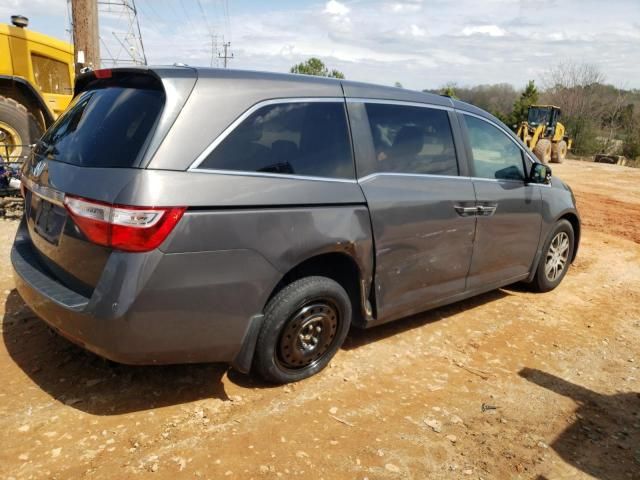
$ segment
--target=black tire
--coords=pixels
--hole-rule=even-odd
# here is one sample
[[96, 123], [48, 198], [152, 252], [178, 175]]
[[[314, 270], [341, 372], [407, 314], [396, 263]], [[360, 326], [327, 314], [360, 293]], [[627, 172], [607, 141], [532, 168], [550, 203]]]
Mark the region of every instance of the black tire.
[[563, 163], [566, 158], [567, 152], [567, 144], [563, 139], [561, 141], [554, 143], [552, 149], [552, 154], [551, 163]]
[[552, 149], [552, 143], [547, 139], [539, 139], [533, 151], [537, 158], [544, 164], [548, 164], [551, 159]]
[[[5, 157], [6, 155], [5, 143], [12, 145], [29, 145], [35, 143], [43, 134], [42, 128], [34, 115], [28, 111], [26, 107], [11, 98], [0, 96], [0, 128], [5, 134], [5, 140], [0, 139], [0, 156]], [[9, 152], [12, 159], [6, 160], [23, 160], [23, 158], [17, 158], [27, 156], [30, 151], [28, 147], [18, 147]], [[3, 128], [3, 124], [14, 131], [11, 133]]]
[[[350, 327], [352, 308], [349, 296], [341, 285], [329, 278], [317, 276], [311, 276], [294, 281], [279, 292], [270, 300], [265, 309], [265, 317], [257, 341], [253, 364], [253, 371], [266, 381], [280, 384], [298, 381], [311, 376], [325, 368], [343, 343]], [[308, 337], [310, 327], [316, 337]], [[315, 333], [319, 325], [321, 330]]]
[[[574, 248], [575, 244], [573, 227], [569, 221], [563, 219], [557, 222], [549, 234], [543, 247], [543, 253], [539, 261], [534, 279], [532, 284], [536, 291], [545, 292], [552, 290], [560, 284], [567, 272], [573, 256]], [[568, 249], [566, 253], [566, 259], [562, 269], [555, 278], [550, 278], [547, 274], [547, 260], [553, 260], [548, 256], [553, 255], [550, 250], [552, 244], [557, 238], [561, 238], [563, 232], [568, 238]]]

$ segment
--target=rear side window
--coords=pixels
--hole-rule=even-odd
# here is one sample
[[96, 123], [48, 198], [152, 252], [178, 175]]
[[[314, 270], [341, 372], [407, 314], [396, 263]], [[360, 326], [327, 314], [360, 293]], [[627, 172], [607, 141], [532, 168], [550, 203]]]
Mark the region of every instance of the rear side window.
[[458, 170], [452, 133], [447, 111], [423, 107], [368, 103], [366, 109], [374, 144], [376, 157], [375, 171], [380, 172], [441, 175], [458, 175]]
[[487, 122], [471, 116], [465, 115], [464, 117], [468, 133], [473, 159], [473, 166], [477, 177], [483, 178], [509, 180], [521, 180], [525, 179], [522, 151], [505, 133]]
[[265, 106], [254, 112], [232, 131], [207, 157], [197, 168], [205, 169], [276, 173], [335, 178], [354, 178], [354, 165], [348, 131], [344, 102], [302, 102], [300, 103], [283, 103]]
[[111, 86], [106, 88], [86, 91], [77, 96], [68, 109], [45, 134], [36, 150], [37, 154], [45, 155], [50, 159], [85, 167], [135, 167], [137, 158], [159, 116], [164, 104], [164, 93], [158, 89], [148, 89]]

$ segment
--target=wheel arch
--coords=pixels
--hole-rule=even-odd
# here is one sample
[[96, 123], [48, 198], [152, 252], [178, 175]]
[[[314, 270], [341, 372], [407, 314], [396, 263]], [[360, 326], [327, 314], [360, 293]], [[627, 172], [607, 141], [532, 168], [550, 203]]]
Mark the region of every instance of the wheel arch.
[[[372, 318], [371, 304], [369, 300], [370, 286], [371, 280], [367, 281], [356, 259], [351, 255], [343, 251], [326, 251], [328, 252], [317, 253], [301, 261], [287, 271], [276, 284], [265, 301], [264, 309], [269, 302], [276, 294], [293, 281], [309, 276], [323, 276], [333, 279], [345, 289], [352, 303], [352, 325], [363, 326]], [[248, 373], [251, 369], [259, 332], [262, 326], [264, 316], [261, 312], [250, 319], [250, 324], [239, 352], [231, 364], [235, 369], [243, 373]]]
[[10, 98], [20, 103], [26, 107], [30, 113], [43, 122], [43, 130], [45, 130], [53, 123], [54, 119], [49, 109], [46, 105], [42, 97], [28, 81], [22, 78], [14, 76], [0, 75], [0, 95]]
[[318, 253], [303, 260], [298, 263], [285, 273], [273, 289], [267, 299], [265, 305], [284, 287], [294, 281], [309, 276], [324, 276], [337, 282], [346, 290], [352, 302], [353, 324], [359, 326], [364, 326], [372, 315], [369, 299], [370, 281], [366, 279], [356, 259], [351, 255], [343, 251], [327, 251], [329, 252]]
[[580, 221], [578, 215], [574, 212], [566, 212], [559, 217], [556, 221], [563, 220], [567, 220], [572, 226], [574, 233], [574, 245], [571, 263], [575, 260], [577, 253], [579, 245], [581, 233], [581, 226]]

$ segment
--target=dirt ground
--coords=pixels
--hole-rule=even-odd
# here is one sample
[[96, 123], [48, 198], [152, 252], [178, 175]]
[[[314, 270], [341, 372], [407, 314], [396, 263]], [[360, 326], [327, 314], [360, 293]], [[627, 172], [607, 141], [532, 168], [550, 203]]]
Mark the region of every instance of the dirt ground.
[[105, 362], [53, 334], [29, 312], [14, 289], [7, 255], [17, 222], [0, 220], [0, 314], [3, 340], [0, 344], [0, 478], [127, 478], [144, 474], [158, 478], [273, 478], [354, 479], [497, 478], [548, 479], [567, 478], [640, 479], [640, 169], [569, 161], [553, 170], [573, 186], [583, 218], [584, 232], [577, 260], [558, 290], [536, 295], [517, 285], [368, 331], [353, 331], [330, 367], [312, 379], [291, 386], [275, 387], [260, 384], [221, 365], [131, 367]]

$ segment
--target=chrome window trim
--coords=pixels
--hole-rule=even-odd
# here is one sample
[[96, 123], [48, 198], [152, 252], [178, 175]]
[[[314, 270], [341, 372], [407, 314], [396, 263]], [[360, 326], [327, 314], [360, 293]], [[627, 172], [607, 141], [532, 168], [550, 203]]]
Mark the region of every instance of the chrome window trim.
[[369, 181], [379, 176], [400, 177], [428, 178], [441, 179], [450, 179], [461, 180], [459, 179], [469, 180], [471, 177], [456, 175], [455, 176], [449, 175], [426, 174], [410, 173], [386, 172], [374, 172], [376, 173], [369, 174], [363, 177], [358, 178], [358, 183], [364, 183]]
[[197, 173], [215, 174], [224, 175], [241, 176], [248, 177], [246, 176], [273, 178], [291, 179], [298, 180], [346, 183], [350, 183], [354, 184], [358, 182], [354, 179], [325, 177], [288, 174], [263, 172], [236, 170], [223, 170], [199, 168], [190, 171]]
[[[287, 103], [317, 103], [321, 102], [332, 103], [345, 103], [345, 97], [292, 97], [290, 98], [280, 98], [264, 100], [257, 103], [247, 109], [219, 134], [188, 168], [187, 171], [195, 171], [213, 173], [217, 173], [240, 172], [246, 176], [247, 172], [231, 170], [198, 169], [199, 165], [204, 162], [210, 153], [247, 118], [261, 108], [272, 105]], [[294, 174], [271, 174], [267, 176], [275, 176], [302, 177]], [[326, 177], [313, 177], [323, 179]], [[347, 181], [352, 179], [343, 179]], [[253, 173], [261, 173], [259, 172], [250, 172]], [[331, 179], [330, 176], [325, 178]]]
[[525, 180], [507, 179], [508, 178], [502, 179], [491, 178], [477, 177], [471, 177], [474, 181], [478, 181], [497, 182], [509, 182], [513, 183], [526, 184]]
[[532, 186], [551, 187], [551, 184], [526, 183], [521, 180], [507, 179], [493, 179], [480, 177], [466, 176], [460, 176], [429, 174], [403, 173], [393, 172], [376, 172], [371, 174], [358, 178], [357, 183], [364, 183], [374, 179], [374, 178], [379, 176], [402, 177], [431, 178], [436, 179], [462, 180], [473, 181], [496, 182], [509, 182], [523, 184], [526, 186]]
[[21, 179], [21, 183], [23, 183], [25, 187], [37, 196], [59, 206], [64, 207], [65, 193], [50, 187], [38, 184], [28, 178], [23, 176]]
[[347, 97], [346, 99], [347, 103], [371, 103], [393, 105], [426, 108], [449, 111], [454, 111], [453, 107], [410, 101], [397, 100], [385, 99], [367, 98], [357, 97]]

